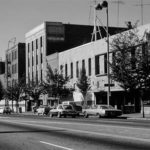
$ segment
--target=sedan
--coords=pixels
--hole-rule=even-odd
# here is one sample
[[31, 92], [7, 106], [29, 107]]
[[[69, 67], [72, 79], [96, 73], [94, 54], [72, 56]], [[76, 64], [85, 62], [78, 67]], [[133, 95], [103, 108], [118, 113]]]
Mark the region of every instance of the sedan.
[[40, 107], [36, 109], [37, 114], [40, 115], [48, 115], [51, 108], [48, 106], [40, 105], [42, 106], [38, 106]]
[[88, 108], [83, 109], [83, 113], [86, 118], [91, 115], [94, 115], [100, 117], [98, 118], [103, 117], [117, 117], [121, 115], [122, 115], [122, 111], [118, 109], [116, 109], [110, 105], [96, 105], [92, 106]]
[[55, 115], [59, 118], [61, 118], [61, 116], [65, 117], [68, 116], [72, 116], [74, 119], [77, 115], [77, 112], [73, 109], [72, 105], [67, 105], [59, 104], [57, 107], [51, 110], [50, 111], [50, 117], [53, 117]]

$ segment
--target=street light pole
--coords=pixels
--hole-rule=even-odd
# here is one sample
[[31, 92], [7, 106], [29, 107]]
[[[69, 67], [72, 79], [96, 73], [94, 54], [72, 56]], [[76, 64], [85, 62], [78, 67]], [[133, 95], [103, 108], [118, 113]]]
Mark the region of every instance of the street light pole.
[[108, 2], [107, 4], [106, 10], [107, 18], [107, 71], [108, 85], [107, 98], [107, 105], [109, 105], [110, 101], [110, 75], [109, 62], [109, 35], [108, 30], [109, 24], [108, 11]]

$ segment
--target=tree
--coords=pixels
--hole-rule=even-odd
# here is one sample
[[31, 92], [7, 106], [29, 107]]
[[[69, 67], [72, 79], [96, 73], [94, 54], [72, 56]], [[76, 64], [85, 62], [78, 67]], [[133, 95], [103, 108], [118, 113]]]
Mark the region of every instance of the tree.
[[43, 83], [39, 83], [39, 84], [36, 82], [32, 81], [32, 82], [26, 85], [25, 92], [26, 93], [32, 98], [34, 103], [35, 103], [35, 107], [38, 107], [40, 104], [39, 98], [41, 94], [45, 94], [45, 91]]
[[13, 108], [13, 101], [16, 101], [16, 110], [18, 113], [19, 107], [19, 102], [21, 99], [20, 100], [21, 96], [21, 95], [25, 87], [25, 78], [23, 78], [14, 83], [13, 84], [12, 86], [8, 86], [6, 90], [5, 89], [5, 94], [4, 94], [6, 99], [12, 100], [12, 110]]
[[143, 39], [146, 34], [146, 32], [141, 38], [138, 34], [138, 30], [136, 28], [119, 34], [112, 40], [111, 45], [113, 56], [112, 63], [110, 63], [110, 65], [112, 72], [111, 78], [119, 83], [122, 88], [126, 91], [130, 91], [135, 99], [135, 94], [134, 96], [135, 91], [140, 91], [144, 89], [146, 87], [150, 87], [149, 83], [150, 77], [150, 70], [147, 59], [148, 55], [146, 50], [147, 42]]
[[60, 71], [57, 70], [59, 69], [52, 70], [51, 66], [47, 63], [47, 73], [46, 77], [45, 88], [48, 94], [55, 98], [57, 97], [61, 98], [65, 93], [67, 95], [69, 93], [69, 89], [65, 87], [66, 83], [69, 81], [69, 77], [64, 77], [63, 74], [63, 66], [60, 67]]
[[90, 84], [90, 80], [86, 75], [86, 69], [83, 67], [80, 71], [80, 75], [78, 79], [76, 84], [77, 86], [80, 90], [80, 91], [82, 94], [84, 98], [84, 105], [86, 105], [86, 101], [85, 98], [88, 91], [91, 87]]

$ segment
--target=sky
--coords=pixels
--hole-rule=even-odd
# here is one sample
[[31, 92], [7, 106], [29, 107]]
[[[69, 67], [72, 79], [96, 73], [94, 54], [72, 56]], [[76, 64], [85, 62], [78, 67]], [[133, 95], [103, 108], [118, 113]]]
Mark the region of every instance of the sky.
[[[16, 43], [21, 42], [25, 42], [25, 34], [32, 29], [45, 21], [55, 21], [64, 23], [77, 24], [93, 25], [94, 8], [95, 0], [0, 0], [0, 56], [4, 62], [5, 58], [5, 52], [8, 48], [8, 41], [12, 39], [12, 38], [16, 38]], [[143, 24], [150, 23], [150, 0], [113, 0], [107, 0], [108, 4], [109, 18], [109, 26], [118, 26], [125, 27], [125, 22], [130, 21], [134, 23], [139, 20], [138, 26], [142, 24], [141, 18], [143, 18]], [[105, 26], [106, 24], [106, 11], [107, 10], [103, 9], [97, 12], [98, 17]], [[143, 15], [141, 15], [142, 10], [140, 5], [142, 1], [143, 1]], [[103, 0], [97, 0], [97, 3], [101, 3]], [[119, 8], [118, 5], [118, 1], [119, 1]]]

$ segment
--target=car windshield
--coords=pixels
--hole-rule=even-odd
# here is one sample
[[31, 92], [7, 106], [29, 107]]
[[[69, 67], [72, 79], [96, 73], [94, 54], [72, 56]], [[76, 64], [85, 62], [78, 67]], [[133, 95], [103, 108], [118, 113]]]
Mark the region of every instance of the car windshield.
[[62, 106], [66, 109], [71, 109], [73, 108], [69, 105], [64, 105]]
[[101, 106], [102, 109], [113, 109], [115, 108], [110, 105], [109, 106], [105, 105], [107, 106]]

